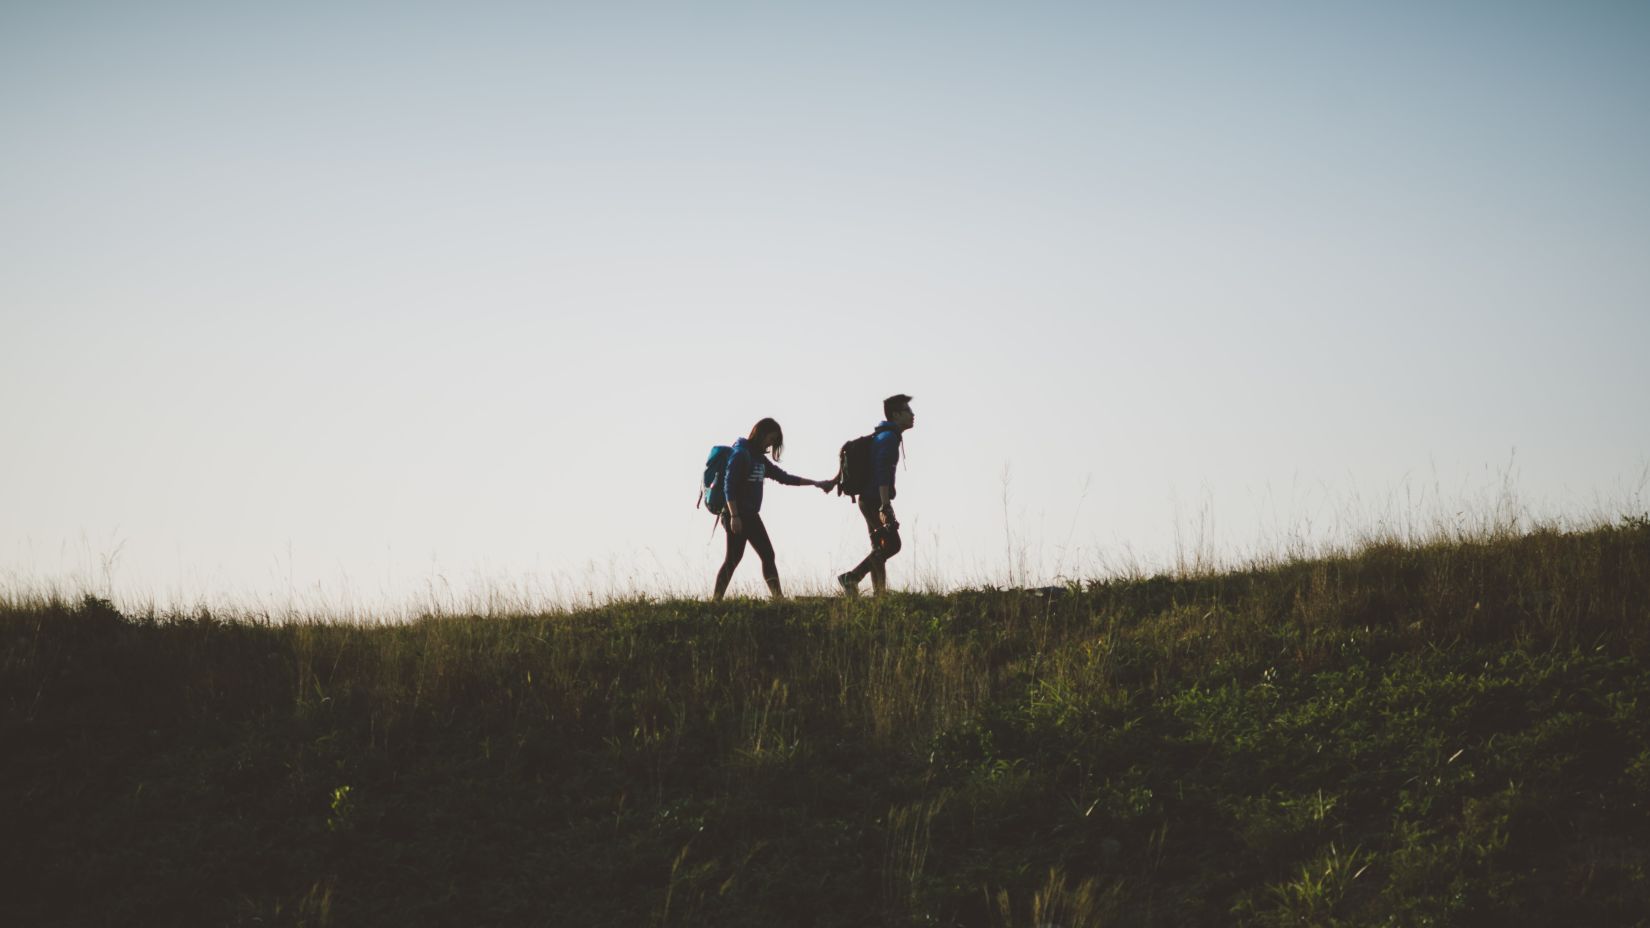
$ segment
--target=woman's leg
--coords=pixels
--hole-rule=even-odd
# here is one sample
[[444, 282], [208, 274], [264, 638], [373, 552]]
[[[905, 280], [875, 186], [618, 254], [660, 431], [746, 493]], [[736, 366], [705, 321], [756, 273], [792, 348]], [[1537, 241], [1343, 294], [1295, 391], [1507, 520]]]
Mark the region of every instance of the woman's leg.
[[[724, 561], [717, 573], [713, 599], [719, 602], [723, 597], [735, 569], [742, 558], [746, 545], [746, 537], [750, 531], [751, 519], [747, 518], [742, 520], [745, 533], [737, 535], [728, 530], [729, 518], [724, 513], [720, 518], [726, 541], [726, 548]], [[763, 536], [765, 542], [766, 538], [765, 532]]]
[[763, 575], [772, 595], [777, 599], [783, 596], [779, 581], [774, 549], [764, 524], [759, 515], [753, 514], [745, 523], [746, 531], [750, 545], [757, 553], [761, 560]]

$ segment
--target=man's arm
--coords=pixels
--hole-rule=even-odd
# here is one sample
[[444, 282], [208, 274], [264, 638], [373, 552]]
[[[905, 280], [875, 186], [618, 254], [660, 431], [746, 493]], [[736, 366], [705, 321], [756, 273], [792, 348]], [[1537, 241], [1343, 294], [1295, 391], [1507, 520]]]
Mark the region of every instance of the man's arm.
[[885, 513], [891, 512], [890, 505], [893, 497], [899, 445], [899, 437], [897, 432], [885, 432], [878, 434], [873, 445], [873, 472], [879, 495], [880, 510]]
[[897, 528], [898, 524], [891, 506], [892, 492], [893, 488], [885, 484], [879, 487], [880, 500], [879, 513], [880, 519], [883, 524]]

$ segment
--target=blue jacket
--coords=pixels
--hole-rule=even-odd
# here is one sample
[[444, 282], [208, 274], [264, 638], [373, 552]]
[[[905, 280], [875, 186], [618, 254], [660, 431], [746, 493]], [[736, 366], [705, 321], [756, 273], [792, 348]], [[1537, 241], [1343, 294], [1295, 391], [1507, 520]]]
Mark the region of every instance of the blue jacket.
[[902, 434], [903, 430], [890, 421], [883, 421], [877, 425], [872, 442], [872, 466], [873, 484], [869, 491], [873, 500], [879, 500], [880, 486], [890, 487], [890, 499], [894, 498], [896, 467], [900, 455]]
[[764, 479], [773, 479], [782, 484], [794, 486], [804, 485], [808, 482], [803, 478], [791, 475], [767, 459], [766, 455], [756, 450], [746, 438], [739, 438], [734, 443], [724, 476], [724, 483], [729, 499], [734, 502], [741, 516], [759, 513], [762, 504]]

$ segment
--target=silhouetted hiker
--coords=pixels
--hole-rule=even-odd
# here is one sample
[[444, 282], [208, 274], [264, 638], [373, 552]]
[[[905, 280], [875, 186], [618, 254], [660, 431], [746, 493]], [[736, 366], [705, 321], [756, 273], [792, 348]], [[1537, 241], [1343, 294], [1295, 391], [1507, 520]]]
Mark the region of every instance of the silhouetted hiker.
[[792, 486], [815, 486], [828, 491], [832, 484], [827, 481], [814, 481], [789, 474], [767, 458], [766, 454], [770, 448], [776, 461], [782, 455], [784, 440], [781, 426], [773, 418], [765, 418], [756, 423], [748, 438], [740, 438], [728, 449], [721, 447], [713, 449], [708, 470], [713, 468], [719, 456], [727, 457], [720, 488], [714, 486], [714, 473], [707, 483], [706, 496], [714, 513], [720, 497], [725, 495], [725, 507], [719, 514], [727, 539], [726, 555], [716, 577], [714, 600], [721, 600], [748, 542], [756, 551], [761, 560], [764, 578], [774, 598], [782, 597], [773, 547], [760, 513], [765, 478]]
[[859, 565], [837, 578], [846, 595], [857, 595], [858, 585], [867, 573], [871, 575], [875, 594], [886, 592], [886, 562], [900, 551], [902, 546], [892, 502], [895, 497], [895, 477], [904, 431], [914, 427], [914, 414], [910, 407], [911, 396], [900, 394], [883, 400], [885, 418], [870, 435], [851, 441], [843, 446], [837, 483], [839, 492], [856, 497], [860, 511], [866, 522], [872, 546], [871, 552]]

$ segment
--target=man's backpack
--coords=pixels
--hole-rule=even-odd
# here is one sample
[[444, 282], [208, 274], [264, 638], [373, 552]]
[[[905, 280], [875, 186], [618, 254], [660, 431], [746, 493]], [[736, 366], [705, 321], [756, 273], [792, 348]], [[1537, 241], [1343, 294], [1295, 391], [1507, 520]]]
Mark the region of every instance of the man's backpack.
[[837, 493], [855, 499], [864, 494], [874, 494], [877, 490], [873, 465], [874, 441], [879, 430], [869, 435], [860, 436], [843, 444], [839, 452], [839, 469], [837, 477]]
[[696, 506], [702, 504], [714, 515], [720, 516], [726, 509], [725, 471], [733, 450], [730, 446], [718, 445], [712, 448], [705, 464], [699, 501]]

